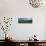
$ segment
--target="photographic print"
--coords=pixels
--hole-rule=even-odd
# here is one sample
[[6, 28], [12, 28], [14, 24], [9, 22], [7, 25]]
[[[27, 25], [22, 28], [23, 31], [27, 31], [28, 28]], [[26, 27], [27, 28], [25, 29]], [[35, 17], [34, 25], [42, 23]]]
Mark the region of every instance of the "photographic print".
[[18, 18], [18, 23], [32, 23], [32, 18]]

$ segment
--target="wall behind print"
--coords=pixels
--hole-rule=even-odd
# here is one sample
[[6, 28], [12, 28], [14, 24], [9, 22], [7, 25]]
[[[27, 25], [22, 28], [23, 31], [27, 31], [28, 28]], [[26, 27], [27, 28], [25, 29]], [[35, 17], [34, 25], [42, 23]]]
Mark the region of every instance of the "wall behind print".
[[[9, 32], [10, 34], [12, 34], [13, 37], [15, 37], [17, 40], [27, 40], [29, 37], [32, 37], [35, 34], [36, 34], [38, 39], [42, 40], [42, 39], [46, 39], [44, 38], [44, 32], [45, 30], [44, 30], [44, 22], [46, 22], [44, 21], [44, 15], [46, 15], [46, 9], [45, 8], [32, 8], [29, 4], [28, 0], [0, 0], [0, 15], [2, 17], [6, 16], [6, 17], [13, 17], [13, 22], [12, 22], [12, 26]], [[22, 17], [25, 18], [26, 17], [26, 18], [32, 18], [33, 19], [33, 23], [32, 24], [18, 24], [18, 18], [21, 18]], [[0, 40], [2, 38], [2, 36], [0, 36]], [[2, 35], [1, 33], [0, 33]], [[1, 19], [1, 18], [0, 18]], [[2, 32], [2, 31], [1, 31]], [[3, 39], [4, 39], [4, 38]]]

